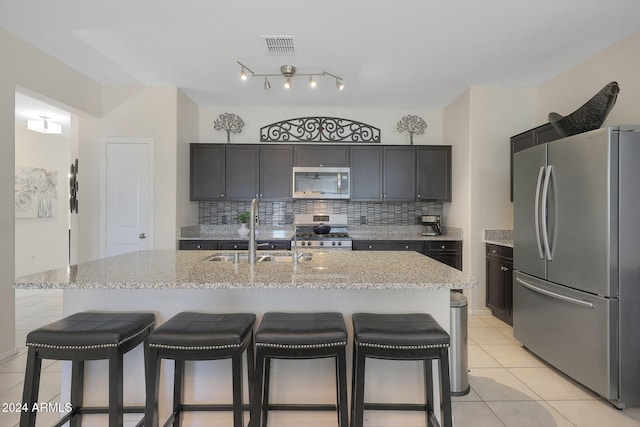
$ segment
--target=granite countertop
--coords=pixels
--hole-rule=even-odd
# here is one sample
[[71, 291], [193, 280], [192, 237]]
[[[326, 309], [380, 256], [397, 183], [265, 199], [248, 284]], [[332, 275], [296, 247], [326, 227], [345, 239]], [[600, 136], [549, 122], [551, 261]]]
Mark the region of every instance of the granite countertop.
[[[14, 281], [14, 288], [41, 289], [53, 288], [64, 289], [248, 289], [256, 288], [271, 289], [456, 289], [472, 288], [477, 285], [476, 280], [455, 269], [416, 252], [400, 251], [312, 251], [312, 259], [307, 261], [301, 260], [295, 265], [290, 261], [269, 261], [250, 266], [245, 258], [237, 263], [230, 261], [209, 261], [205, 258], [221, 251], [141, 251], [107, 258], [21, 277]], [[246, 251], [224, 251], [231, 254], [237, 253], [246, 255]], [[291, 255], [290, 250], [278, 253]]]
[[512, 230], [503, 230], [485, 229], [484, 232], [483, 242], [485, 243], [514, 248], [513, 238], [513, 234]]

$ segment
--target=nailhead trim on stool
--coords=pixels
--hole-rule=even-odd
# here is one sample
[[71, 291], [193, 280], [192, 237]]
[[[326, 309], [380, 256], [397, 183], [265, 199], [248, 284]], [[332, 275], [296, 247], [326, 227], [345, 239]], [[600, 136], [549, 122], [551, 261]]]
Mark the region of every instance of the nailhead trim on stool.
[[[425, 411], [428, 427], [439, 426], [433, 407], [433, 384], [432, 361], [438, 361], [442, 425], [446, 427], [452, 427], [448, 350], [450, 341], [450, 337], [431, 315], [423, 313], [399, 314], [385, 314], [357, 313], [352, 316], [354, 335], [351, 410], [351, 427], [363, 427], [364, 410], [413, 410]], [[365, 364], [366, 358], [393, 360], [423, 360], [425, 383], [425, 404], [387, 403], [369, 403], [364, 401], [365, 379]]]
[[[256, 365], [254, 387], [254, 399], [251, 412], [251, 427], [267, 427], [268, 410], [307, 411], [337, 411], [338, 427], [348, 427], [348, 416], [346, 362], [347, 331], [342, 313], [293, 313], [271, 312], [265, 314], [256, 333]], [[336, 387], [337, 405], [289, 404], [269, 404], [270, 359], [313, 359], [335, 357], [336, 365]]]
[[[233, 411], [233, 427], [244, 427], [244, 410], [250, 409], [250, 405], [243, 405], [243, 376], [242, 367], [243, 353], [247, 353], [247, 369], [250, 395], [254, 376], [253, 331], [256, 315], [248, 313], [218, 314], [211, 313], [181, 312], [156, 329], [149, 337], [149, 351], [147, 359], [147, 398], [145, 427], [158, 427], [158, 406], [160, 363], [161, 358], [175, 361], [173, 407], [171, 415], [164, 425], [180, 426], [183, 411]], [[217, 360], [232, 359], [232, 404], [183, 404], [183, 389], [185, 361]]]
[[[145, 354], [147, 350], [146, 339], [153, 328], [155, 317], [153, 313], [99, 312], [92, 311], [74, 314], [58, 321], [30, 332], [27, 337], [28, 352], [23, 395], [23, 404], [32, 409], [38, 398], [40, 373], [43, 359], [63, 360], [72, 360], [71, 399], [72, 411], [65, 415], [55, 426], [60, 426], [68, 422], [71, 427], [81, 426], [82, 414], [109, 414], [108, 427], [121, 427], [123, 423], [123, 414], [131, 412], [144, 412], [144, 407], [123, 407], [123, 355], [145, 341]], [[109, 407], [89, 408], [83, 406], [84, 362], [88, 360], [109, 359]], [[35, 427], [37, 411], [21, 412], [20, 427]], [[137, 426], [142, 426], [143, 418]]]

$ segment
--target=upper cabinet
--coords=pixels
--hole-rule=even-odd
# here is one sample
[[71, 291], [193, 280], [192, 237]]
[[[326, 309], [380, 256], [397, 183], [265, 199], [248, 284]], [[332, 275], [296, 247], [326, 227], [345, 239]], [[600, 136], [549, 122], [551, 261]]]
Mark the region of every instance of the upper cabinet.
[[514, 154], [518, 152], [534, 146], [544, 144], [561, 138], [560, 135], [550, 122], [545, 124], [537, 127], [511, 137], [510, 141], [511, 155], [511, 168], [510, 179], [511, 183], [510, 198], [513, 202], [513, 162]]
[[336, 167], [344, 167], [349, 166], [349, 147], [344, 145], [294, 145], [294, 166], [313, 166]]
[[416, 172], [415, 151], [413, 146], [383, 146], [383, 201], [414, 201], [416, 198]]
[[255, 145], [234, 144], [226, 147], [226, 200], [237, 201], [243, 201], [250, 200], [259, 195], [259, 147]]
[[269, 145], [260, 147], [260, 170], [259, 174], [260, 190], [259, 196], [261, 200], [270, 201], [283, 201], [292, 200], [292, 176], [293, 154], [293, 146], [289, 145]]
[[273, 144], [258, 145], [248, 144], [191, 144], [191, 201], [248, 201], [255, 197], [267, 201], [292, 201], [292, 166], [351, 166], [351, 201], [414, 201], [451, 202], [451, 146], [344, 145], [340, 146]]
[[383, 154], [380, 146], [353, 146], [350, 148], [351, 188], [351, 201], [381, 201], [383, 196], [383, 180], [382, 175]]
[[225, 146], [220, 144], [190, 144], [190, 200], [197, 201], [212, 201], [225, 199]]
[[451, 146], [416, 146], [417, 170], [417, 191], [416, 200], [421, 201], [427, 201], [450, 202], [452, 198], [452, 175]]
[[206, 201], [226, 200], [233, 201], [247, 201], [257, 197], [267, 201], [281, 201], [292, 200], [292, 177], [293, 145], [267, 145], [263, 146], [244, 144], [191, 144], [191, 168], [190, 172], [191, 186], [191, 200]]

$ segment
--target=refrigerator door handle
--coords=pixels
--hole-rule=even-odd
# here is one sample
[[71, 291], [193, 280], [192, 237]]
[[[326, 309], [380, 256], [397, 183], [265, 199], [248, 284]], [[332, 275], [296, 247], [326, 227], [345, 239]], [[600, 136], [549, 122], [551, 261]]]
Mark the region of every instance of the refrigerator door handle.
[[592, 303], [587, 301], [581, 300], [564, 295], [553, 292], [539, 287], [525, 281], [520, 278], [516, 278], [516, 281], [520, 283], [523, 286], [533, 291], [567, 302], [579, 305], [590, 308], [594, 308], [596, 306]]
[[536, 188], [535, 197], [535, 205], [534, 218], [535, 232], [538, 251], [540, 258], [544, 260], [544, 254], [541, 240], [540, 229], [540, 195], [541, 191], [542, 181], [544, 174], [545, 167], [541, 165], [539, 172]]
[[542, 226], [543, 242], [547, 260], [552, 262], [552, 257], [549, 239], [548, 230], [547, 218], [548, 210], [548, 193], [549, 185], [551, 180], [552, 172], [552, 167], [550, 164], [546, 169], [545, 181], [544, 182], [542, 197]]

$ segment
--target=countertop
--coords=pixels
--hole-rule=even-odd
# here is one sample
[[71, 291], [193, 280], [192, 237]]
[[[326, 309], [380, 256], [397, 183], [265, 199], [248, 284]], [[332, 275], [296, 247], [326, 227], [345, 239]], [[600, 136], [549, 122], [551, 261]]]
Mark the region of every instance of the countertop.
[[513, 237], [513, 230], [506, 230], [484, 229], [483, 242], [485, 243], [492, 244], [507, 247], [514, 248]]
[[[21, 277], [14, 281], [14, 288], [41, 289], [53, 288], [64, 289], [293, 289], [457, 289], [471, 288], [477, 285], [476, 280], [455, 269], [416, 252], [402, 251], [312, 251], [312, 259], [308, 261], [301, 260], [296, 265], [291, 261], [269, 261], [250, 266], [245, 258], [237, 263], [230, 261], [209, 261], [205, 258], [222, 251], [141, 251], [107, 258]], [[246, 254], [246, 251], [223, 251], [227, 253]], [[291, 251], [274, 251], [278, 253], [291, 255]]]

